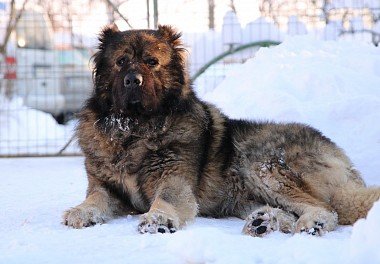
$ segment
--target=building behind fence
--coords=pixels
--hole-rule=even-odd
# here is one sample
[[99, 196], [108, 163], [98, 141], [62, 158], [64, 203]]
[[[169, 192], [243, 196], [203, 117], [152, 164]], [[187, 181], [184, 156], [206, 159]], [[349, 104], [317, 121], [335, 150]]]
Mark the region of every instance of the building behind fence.
[[87, 0], [67, 1], [42, 0], [32, 1], [0, 1], [0, 156], [80, 155], [73, 136], [75, 124], [75, 116], [92, 90], [92, 80], [90, 59], [96, 50], [97, 34], [104, 25], [115, 22], [122, 30], [133, 28], [155, 28], [159, 24], [171, 24], [183, 32], [183, 40], [189, 52], [189, 69], [199, 96], [215, 88], [223, 79], [229, 69], [254, 57], [255, 53], [260, 47], [279, 43], [289, 36], [310, 34], [317, 38], [334, 41], [342, 39], [357, 39], [378, 45], [380, 41], [380, 0], [326, 0], [320, 1], [310, 0], [260, 0], [256, 1], [244, 0], [183, 0], [179, 1], [165, 0], [91, 1]]

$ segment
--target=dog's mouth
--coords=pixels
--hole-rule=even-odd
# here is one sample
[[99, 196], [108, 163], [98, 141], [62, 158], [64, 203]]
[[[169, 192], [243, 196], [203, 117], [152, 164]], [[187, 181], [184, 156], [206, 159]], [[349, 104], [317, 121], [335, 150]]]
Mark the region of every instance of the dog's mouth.
[[141, 95], [141, 97], [132, 96], [130, 97], [118, 98], [114, 105], [114, 112], [124, 114], [128, 116], [135, 117], [141, 115], [149, 115], [153, 113], [156, 108], [156, 107], [149, 102], [150, 101], [144, 100]]
[[115, 112], [119, 113], [132, 114], [141, 114], [144, 110], [144, 106], [142, 92], [142, 87], [131, 87], [127, 88], [122, 85], [115, 85], [112, 92], [113, 99]]
[[144, 111], [144, 107], [141, 101], [142, 100], [134, 99], [133, 100], [129, 100], [127, 101], [125, 109], [126, 113], [133, 114], [135, 113], [136, 114], [142, 113]]

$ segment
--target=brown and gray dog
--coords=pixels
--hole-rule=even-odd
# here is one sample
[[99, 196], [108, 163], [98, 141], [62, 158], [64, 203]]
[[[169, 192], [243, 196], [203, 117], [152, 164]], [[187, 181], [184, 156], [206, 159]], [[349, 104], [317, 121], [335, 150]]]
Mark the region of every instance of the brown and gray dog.
[[215, 107], [198, 99], [192, 89], [185, 66], [185, 53], [178, 33], [168, 26], [161, 26], [156, 30], [133, 30], [121, 32], [115, 25], [102, 30], [98, 51], [94, 57], [94, 92], [81, 112], [77, 133], [85, 158], [85, 166], [88, 177], [87, 197], [83, 203], [66, 211], [63, 216], [63, 223], [74, 228], [81, 228], [104, 222], [121, 215], [142, 213], [138, 229], [141, 233], [174, 232], [193, 220], [197, 215], [216, 217], [235, 216], [247, 220], [242, 232], [254, 236], [261, 236], [276, 230], [287, 233], [304, 232], [315, 235], [334, 230], [338, 224], [353, 224], [356, 220], [365, 216], [375, 201], [380, 198], [380, 188], [367, 188], [359, 174], [343, 151], [317, 130], [302, 124], [280, 124], [268, 122], [254, 122], [229, 119]]

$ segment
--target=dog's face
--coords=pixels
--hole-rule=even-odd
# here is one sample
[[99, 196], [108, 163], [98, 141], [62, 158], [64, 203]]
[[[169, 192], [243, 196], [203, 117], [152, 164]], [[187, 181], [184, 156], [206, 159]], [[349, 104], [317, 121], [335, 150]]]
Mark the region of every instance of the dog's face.
[[94, 71], [95, 89], [96, 98], [101, 101], [102, 107], [106, 107], [108, 111], [130, 115], [137, 115], [154, 113], [168, 106], [168, 104], [173, 104], [187, 93], [186, 88], [187, 78], [185, 70], [184, 51], [180, 39], [180, 34], [176, 32], [169, 26], [161, 26], [156, 30], [131, 30], [122, 32], [114, 25], [103, 30], [100, 36], [99, 50], [94, 57], [95, 67]]

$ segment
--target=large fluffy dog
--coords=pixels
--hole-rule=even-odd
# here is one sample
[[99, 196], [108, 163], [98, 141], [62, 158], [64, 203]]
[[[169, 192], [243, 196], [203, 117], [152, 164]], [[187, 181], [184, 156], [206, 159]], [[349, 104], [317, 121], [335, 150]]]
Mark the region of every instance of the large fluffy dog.
[[80, 145], [86, 158], [85, 163], [89, 183], [86, 200], [79, 205], [66, 211], [63, 217], [64, 224], [78, 229], [106, 221], [116, 216], [134, 213], [143, 213], [138, 229], [141, 233], [174, 232], [199, 215], [216, 217], [236, 216], [247, 220], [243, 232], [255, 236], [262, 236], [274, 230], [285, 232], [306, 232], [317, 236], [332, 230], [339, 224], [352, 224], [359, 218], [364, 217], [373, 204], [380, 196], [380, 188], [366, 188], [364, 182], [344, 152], [317, 130], [302, 124], [282, 124], [233, 120], [225, 116], [216, 108], [198, 99], [191, 88], [185, 67], [184, 51], [178, 33], [168, 26], [160, 26], [158, 30], [135, 30], [120, 32], [115, 25], [104, 29], [100, 38], [99, 49], [94, 58], [94, 92], [81, 113], [77, 133]]

